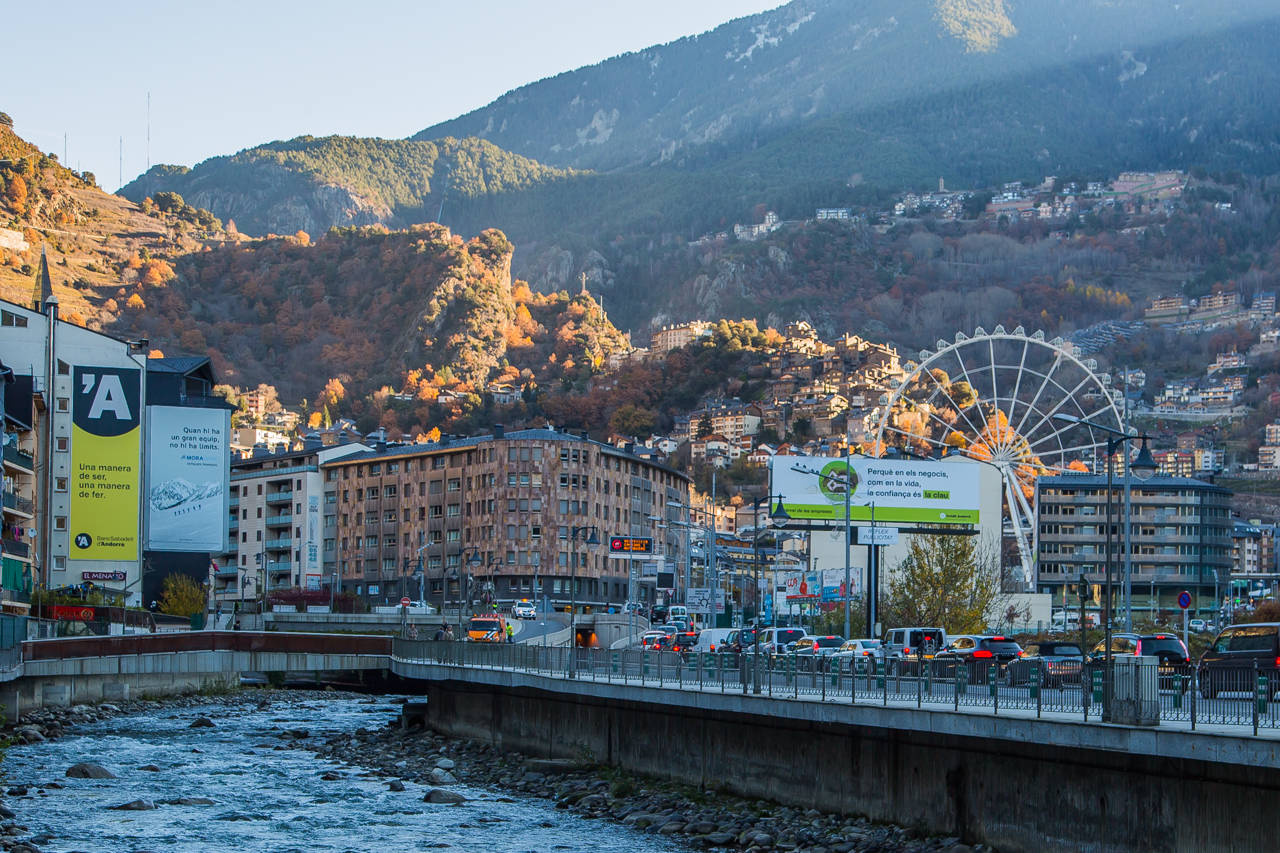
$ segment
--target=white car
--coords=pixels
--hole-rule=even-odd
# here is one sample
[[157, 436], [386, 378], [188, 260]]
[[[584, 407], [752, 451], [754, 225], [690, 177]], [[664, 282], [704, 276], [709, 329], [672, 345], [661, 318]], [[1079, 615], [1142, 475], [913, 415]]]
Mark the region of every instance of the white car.
[[849, 659], [860, 658], [873, 659], [879, 664], [883, 653], [882, 642], [877, 639], [853, 639], [845, 642], [831, 657], [841, 659]]
[[522, 619], [537, 619], [537, 608], [533, 603], [526, 601], [517, 601], [512, 606], [512, 614], [515, 618]]

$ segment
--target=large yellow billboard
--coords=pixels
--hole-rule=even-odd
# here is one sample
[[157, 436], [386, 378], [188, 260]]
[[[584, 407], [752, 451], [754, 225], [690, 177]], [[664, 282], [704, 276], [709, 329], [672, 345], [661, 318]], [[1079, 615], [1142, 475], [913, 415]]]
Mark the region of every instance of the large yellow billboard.
[[73, 373], [72, 477], [69, 516], [70, 558], [81, 560], [132, 561], [138, 559], [141, 447], [141, 377], [138, 369], [77, 366]]

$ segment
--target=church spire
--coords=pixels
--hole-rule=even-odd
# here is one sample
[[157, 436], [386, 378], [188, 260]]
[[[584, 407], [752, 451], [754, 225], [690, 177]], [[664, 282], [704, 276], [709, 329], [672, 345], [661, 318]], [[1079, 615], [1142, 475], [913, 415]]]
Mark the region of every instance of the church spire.
[[46, 247], [42, 246], [40, 265], [36, 275], [32, 293], [33, 303], [33, 309], [41, 312], [45, 311], [45, 304], [53, 295], [53, 290]]

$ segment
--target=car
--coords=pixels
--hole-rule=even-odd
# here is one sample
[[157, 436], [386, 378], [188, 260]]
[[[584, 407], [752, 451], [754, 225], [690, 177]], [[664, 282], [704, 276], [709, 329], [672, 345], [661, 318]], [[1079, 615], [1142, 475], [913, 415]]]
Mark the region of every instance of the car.
[[1189, 620], [1188, 625], [1189, 630], [1196, 633], [1203, 633], [1208, 632], [1211, 628], [1207, 620], [1197, 618]]
[[808, 656], [829, 657], [841, 648], [846, 638], [836, 635], [807, 635], [792, 643], [797, 654]]
[[702, 652], [728, 652], [727, 642], [730, 635], [736, 633], [733, 629], [721, 628], [707, 628], [698, 633], [697, 651]]
[[533, 603], [527, 600], [520, 600], [512, 604], [512, 615], [518, 619], [537, 619], [537, 608]]
[[840, 661], [849, 660], [851, 667], [855, 659], [864, 659], [873, 660], [879, 665], [883, 651], [883, 646], [881, 640], [864, 638], [847, 640], [838, 649], [831, 653], [832, 658]]
[[698, 632], [694, 631], [682, 631], [671, 636], [671, 650], [682, 653], [695, 651], [698, 643]]
[[[1147, 634], [1122, 632], [1111, 634], [1111, 658], [1126, 656], [1152, 656], [1158, 659], [1158, 684], [1161, 689], [1187, 688], [1186, 682], [1179, 681], [1179, 676], [1188, 675], [1191, 661], [1186, 647], [1176, 635], [1164, 632]], [[1104, 641], [1099, 643], [1089, 652], [1088, 663], [1099, 664], [1106, 659], [1106, 645]]]
[[1203, 698], [1215, 698], [1219, 692], [1254, 691], [1254, 667], [1256, 663], [1259, 675], [1267, 676], [1273, 697], [1280, 683], [1280, 623], [1250, 623], [1225, 627], [1200, 658], [1199, 689]]
[[908, 658], [914, 659], [919, 657], [929, 659], [947, 644], [947, 636], [944, 629], [937, 627], [906, 627], [893, 629], [888, 632], [884, 641], [882, 657], [888, 667], [895, 668], [898, 661]]
[[805, 630], [798, 628], [773, 627], [763, 629], [759, 634], [760, 654], [766, 654], [777, 655], [785, 653], [787, 645], [806, 635]]
[[646, 649], [659, 649], [660, 641], [668, 636], [662, 631], [654, 630], [644, 632], [641, 636], [640, 643], [641, 648]]
[[1003, 672], [1010, 663], [1022, 658], [1022, 649], [1016, 641], [1000, 635], [961, 635], [950, 638], [946, 646], [934, 655], [933, 660], [942, 664], [934, 672], [945, 673], [954, 672], [954, 666], [965, 665], [970, 669], [970, 676], [979, 675], [987, 670], [987, 666], [993, 663], [997, 666], [999, 672]]
[[1081, 682], [1084, 655], [1078, 643], [1063, 641], [1045, 640], [1032, 642], [1023, 648], [1022, 660], [1007, 667], [1006, 672], [1007, 683], [1012, 685], [1029, 683], [1033, 662], [1039, 662], [1041, 685], [1047, 687], [1059, 687], [1067, 683], [1077, 684]]

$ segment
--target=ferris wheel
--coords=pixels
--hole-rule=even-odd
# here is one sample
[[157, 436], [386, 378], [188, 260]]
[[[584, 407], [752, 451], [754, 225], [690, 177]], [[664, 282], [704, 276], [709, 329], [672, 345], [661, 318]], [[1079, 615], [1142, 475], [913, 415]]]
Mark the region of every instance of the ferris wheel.
[[[1048, 341], [1040, 330], [1028, 336], [1021, 326], [1009, 332], [999, 325], [990, 334], [980, 327], [972, 337], [958, 332], [952, 342], [939, 340], [935, 350], [921, 350], [918, 362], [907, 361], [904, 375], [881, 400], [881, 415], [876, 437], [878, 453], [894, 447], [934, 457], [959, 454], [993, 465], [1002, 476], [1005, 530], [1016, 542], [1026, 582], [1030, 582], [1034, 565], [1035, 481], [1045, 474], [1097, 471], [1105, 462], [1108, 433], [1094, 425], [1120, 431], [1123, 421], [1107, 376], [1098, 374], [1095, 360], [1075, 358], [1061, 337]], [[1067, 415], [1079, 420], [1074, 423], [1056, 416]]]

